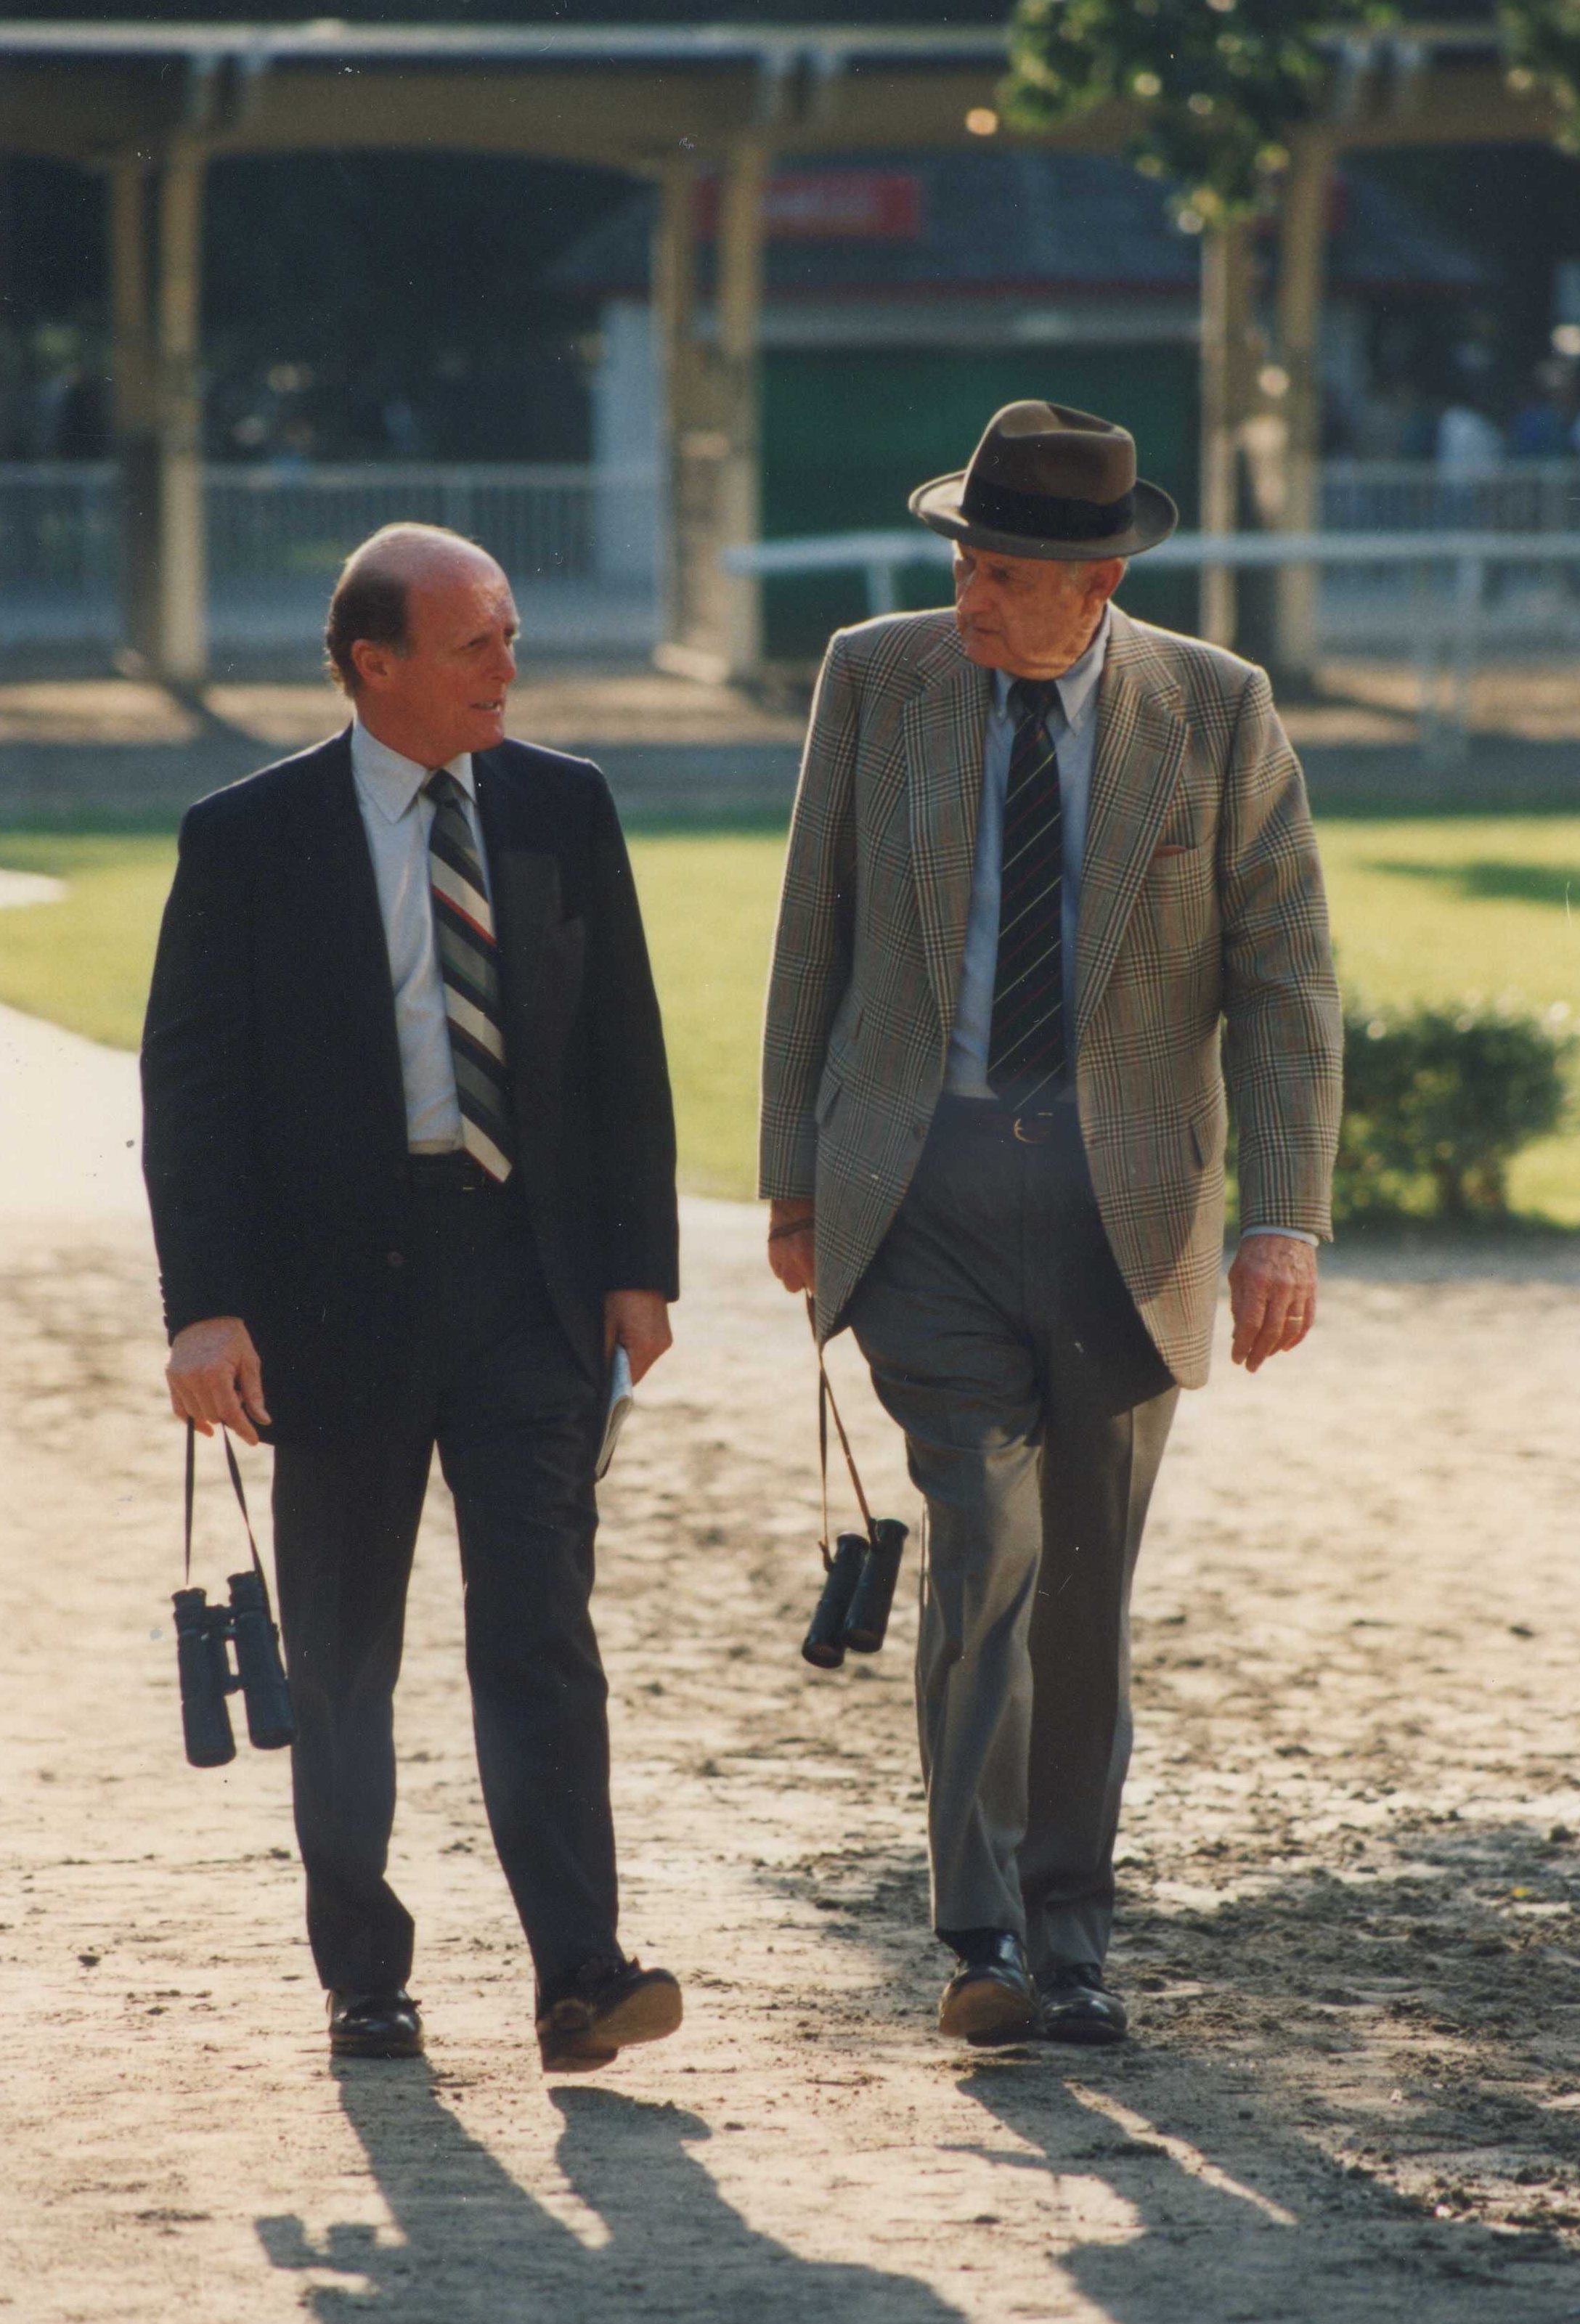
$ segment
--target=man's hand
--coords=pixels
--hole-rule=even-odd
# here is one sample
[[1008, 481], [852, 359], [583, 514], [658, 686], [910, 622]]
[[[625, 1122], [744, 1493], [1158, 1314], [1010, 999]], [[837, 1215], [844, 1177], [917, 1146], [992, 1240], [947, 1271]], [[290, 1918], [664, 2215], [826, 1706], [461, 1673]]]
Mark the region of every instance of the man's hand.
[[604, 1301], [605, 1360], [611, 1357], [617, 1343], [625, 1347], [634, 1386], [673, 1343], [667, 1303], [661, 1293], [633, 1289], [608, 1292]]
[[216, 1424], [228, 1426], [252, 1446], [259, 1443], [255, 1424], [270, 1425], [271, 1416], [264, 1403], [259, 1356], [245, 1323], [238, 1317], [218, 1317], [189, 1324], [175, 1336], [166, 1370], [172, 1410], [179, 1419], [190, 1419], [205, 1435], [212, 1435]]
[[1309, 1331], [1317, 1312], [1317, 1250], [1296, 1237], [1269, 1232], [1243, 1239], [1229, 1274], [1234, 1330], [1232, 1360], [1254, 1374], [1270, 1356], [1297, 1347]]
[[811, 1293], [815, 1287], [813, 1205], [808, 1200], [775, 1200], [771, 1203], [768, 1249], [769, 1264], [783, 1288], [793, 1294]]

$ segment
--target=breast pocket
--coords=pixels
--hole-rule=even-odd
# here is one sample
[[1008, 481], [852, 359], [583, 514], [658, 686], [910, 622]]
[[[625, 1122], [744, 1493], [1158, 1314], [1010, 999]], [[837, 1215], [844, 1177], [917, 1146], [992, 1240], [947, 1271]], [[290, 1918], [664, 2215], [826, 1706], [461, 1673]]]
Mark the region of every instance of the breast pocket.
[[1140, 906], [1143, 922], [1160, 955], [1177, 958], [1195, 952], [1212, 933], [1215, 909], [1214, 852], [1208, 844], [1168, 835], [1155, 846], [1141, 891]]

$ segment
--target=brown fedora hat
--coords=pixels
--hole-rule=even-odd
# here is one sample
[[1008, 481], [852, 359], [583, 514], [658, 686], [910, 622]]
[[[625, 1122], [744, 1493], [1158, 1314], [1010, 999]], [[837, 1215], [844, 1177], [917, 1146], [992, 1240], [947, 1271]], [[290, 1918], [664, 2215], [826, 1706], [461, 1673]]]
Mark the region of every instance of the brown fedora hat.
[[1008, 556], [1069, 560], [1129, 557], [1160, 544], [1179, 521], [1177, 506], [1162, 489], [1137, 478], [1134, 440], [1125, 429], [1078, 410], [1027, 400], [1004, 407], [993, 418], [966, 469], [925, 483], [910, 497], [910, 510], [934, 530], [973, 548]]

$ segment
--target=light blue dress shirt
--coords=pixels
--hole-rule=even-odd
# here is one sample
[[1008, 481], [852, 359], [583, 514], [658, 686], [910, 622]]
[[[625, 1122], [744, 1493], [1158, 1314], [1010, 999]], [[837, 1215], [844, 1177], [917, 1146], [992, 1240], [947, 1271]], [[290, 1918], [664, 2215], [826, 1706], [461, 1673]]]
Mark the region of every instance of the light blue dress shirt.
[[[429, 845], [435, 807], [421, 789], [432, 770], [395, 752], [372, 734], [357, 717], [351, 730], [352, 767], [359, 812], [366, 833], [389, 957], [410, 1151], [459, 1151], [463, 1141], [442, 977], [434, 938]], [[487, 874], [470, 753], [450, 760], [448, 769], [461, 786], [485, 881]]]
[[[1009, 701], [1012, 676], [996, 670], [984, 737], [983, 782], [962, 972], [943, 1087], [949, 1095], [979, 1100], [993, 1098], [986, 1075], [1000, 926], [1003, 819], [1015, 723]], [[1067, 1045], [1072, 1066], [1076, 1004], [1076, 946], [1082, 873], [1097, 729], [1098, 693], [1112, 626], [1106, 608], [1091, 646], [1057, 681], [1058, 699], [1045, 724], [1058, 753], [1062, 829], [1061, 957]], [[1280, 1232], [1316, 1247], [1318, 1238], [1304, 1231], [1252, 1222], [1242, 1229], [1243, 1237]]]
[[[996, 670], [984, 740], [983, 779], [970, 902], [959, 990], [944, 1084], [950, 1095], [984, 1099], [993, 1096], [986, 1075], [999, 936], [1004, 809], [1015, 723], [1009, 703], [1012, 676]], [[1111, 627], [1106, 608], [1091, 646], [1057, 681], [1058, 698], [1045, 726], [1058, 752], [1063, 852], [1061, 933], [1066, 1039], [1072, 1055], [1076, 1007], [1076, 936], [1088, 804], [1096, 734], [1098, 691]]]

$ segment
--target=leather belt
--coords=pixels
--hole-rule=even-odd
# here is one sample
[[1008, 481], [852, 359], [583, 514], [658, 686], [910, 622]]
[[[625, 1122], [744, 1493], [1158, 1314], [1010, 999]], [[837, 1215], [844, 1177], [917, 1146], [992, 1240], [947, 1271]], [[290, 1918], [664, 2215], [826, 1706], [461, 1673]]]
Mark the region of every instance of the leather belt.
[[407, 1163], [410, 1184], [415, 1190], [464, 1193], [504, 1192], [504, 1185], [492, 1177], [471, 1155], [461, 1149], [449, 1152], [408, 1154]]
[[1036, 1147], [1049, 1143], [1055, 1136], [1060, 1111], [1075, 1103], [1074, 1086], [1067, 1086], [1040, 1106], [1018, 1114], [995, 1101], [946, 1096], [940, 1097], [934, 1116], [934, 1128], [946, 1132], [962, 1131], [1003, 1142]]

